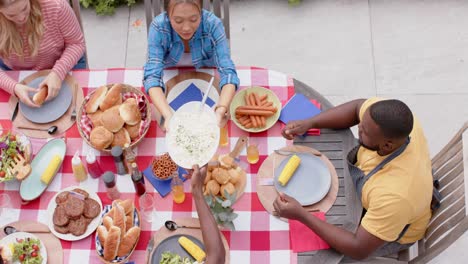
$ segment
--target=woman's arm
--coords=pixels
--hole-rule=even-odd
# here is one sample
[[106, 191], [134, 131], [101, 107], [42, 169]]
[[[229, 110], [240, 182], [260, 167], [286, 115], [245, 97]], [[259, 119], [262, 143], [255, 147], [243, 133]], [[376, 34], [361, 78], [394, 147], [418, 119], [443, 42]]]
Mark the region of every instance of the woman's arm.
[[225, 114], [229, 112], [229, 107], [232, 100], [235, 94], [236, 88], [233, 84], [226, 84], [221, 88], [221, 92], [220, 97], [218, 103], [218, 108], [217, 108], [215, 113], [217, 118], [218, 124], [221, 128], [225, 126], [228, 119], [228, 115]]
[[165, 122], [163, 123], [167, 131], [168, 128], [170, 118], [171, 120], [172, 115], [172, 111], [168, 103], [164, 92], [162, 88], [160, 87], [153, 87], [148, 90], [148, 93], [154, 105], [164, 118]]

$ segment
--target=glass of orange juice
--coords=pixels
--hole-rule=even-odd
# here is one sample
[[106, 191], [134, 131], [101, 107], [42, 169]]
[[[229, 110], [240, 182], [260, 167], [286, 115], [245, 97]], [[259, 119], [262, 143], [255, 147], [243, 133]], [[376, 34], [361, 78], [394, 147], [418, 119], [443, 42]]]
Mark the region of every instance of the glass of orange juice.
[[229, 142], [228, 127], [227, 123], [225, 126], [220, 128], [220, 138], [219, 145], [222, 146], [227, 146]]
[[183, 181], [179, 178], [178, 174], [173, 176], [171, 183], [171, 190], [174, 202], [179, 204], [184, 202], [185, 198], [184, 186]]
[[247, 161], [251, 164], [255, 164], [258, 162], [259, 158], [259, 156], [258, 143], [254, 140], [250, 138], [249, 141], [247, 149]]

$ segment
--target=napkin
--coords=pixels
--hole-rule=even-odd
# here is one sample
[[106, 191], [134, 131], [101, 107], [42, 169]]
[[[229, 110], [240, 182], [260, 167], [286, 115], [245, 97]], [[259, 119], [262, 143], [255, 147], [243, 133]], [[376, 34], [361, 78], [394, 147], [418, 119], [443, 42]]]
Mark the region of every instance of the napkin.
[[[172, 100], [169, 104], [175, 112], [176, 111], [183, 105], [186, 103], [193, 101], [202, 101], [203, 97], [201, 91], [195, 84], [192, 83], [182, 92], [173, 100]], [[205, 103], [211, 107], [212, 107], [215, 103], [212, 99], [208, 97]]]
[[[290, 244], [292, 249], [294, 253], [311, 251], [325, 249], [329, 249], [330, 247], [326, 242], [305, 225], [298, 221], [294, 220], [289, 220], [290, 240]], [[323, 221], [325, 221], [325, 212], [314, 212], [313, 215]]]
[[[286, 124], [291, 121], [296, 120], [301, 120], [309, 118], [314, 116], [320, 113], [321, 104], [317, 101], [313, 99], [309, 99], [305, 95], [295, 93], [290, 99], [284, 106], [281, 111], [280, 115], [279, 120], [283, 122], [281, 129], [283, 129]], [[307, 131], [306, 135], [320, 135], [320, 129], [313, 128]]]
[[[166, 181], [161, 181], [156, 179], [153, 173], [152, 168], [152, 164], [150, 164], [149, 167], [144, 170], [143, 173], [146, 178], [154, 187], [162, 197], [164, 197], [171, 192], [171, 182], [170, 180]], [[183, 181], [187, 180], [181, 175], [186, 174], [188, 174], [186, 170], [180, 167], [178, 167], [178, 172], [179, 178]]]

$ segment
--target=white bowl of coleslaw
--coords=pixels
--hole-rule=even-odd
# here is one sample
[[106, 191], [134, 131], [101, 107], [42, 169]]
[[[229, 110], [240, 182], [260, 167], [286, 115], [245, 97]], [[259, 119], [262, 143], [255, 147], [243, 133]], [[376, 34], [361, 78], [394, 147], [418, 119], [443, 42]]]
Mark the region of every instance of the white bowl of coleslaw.
[[215, 114], [212, 108], [205, 104], [200, 112], [200, 102], [196, 101], [192, 101], [185, 104], [178, 109], [171, 118], [169, 126], [169, 130], [166, 135], [166, 143], [169, 154], [175, 163], [180, 166], [187, 169], [191, 169], [193, 165], [197, 164], [202, 167], [207, 164], [217, 151], [219, 144], [220, 133]]

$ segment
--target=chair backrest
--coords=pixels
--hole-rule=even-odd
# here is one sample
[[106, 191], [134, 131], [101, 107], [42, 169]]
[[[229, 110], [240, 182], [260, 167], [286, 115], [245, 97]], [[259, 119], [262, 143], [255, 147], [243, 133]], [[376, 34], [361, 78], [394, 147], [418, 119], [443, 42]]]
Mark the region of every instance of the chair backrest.
[[432, 165], [435, 179], [439, 180], [440, 186], [439, 190], [443, 196], [440, 208], [436, 210], [431, 220], [425, 236], [418, 244], [418, 256], [409, 263], [426, 263], [435, 257], [457, 240], [468, 228], [468, 212], [467, 208], [468, 200], [468, 122], [466, 122], [462, 128], [455, 136], [432, 160]]
[[[203, 0], [203, 8], [207, 10], [212, 12], [222, 20], [225, 30], [226, 36], [229, 43], [230, 37], [230, 31], [229, 12], [229, 8], [230, 0]], [[147, 31], [154, 17], [158, 15], [164, 11], [164, 0], [144, 0], [145, 8], [145, 14], [147, 27]]]
[[[77, 18], [80, 25], [82, 31], [84, 36], [84, 29], [82, 24], [81, 13], [80, 14], [81, 9], [80, 4], [80, 0], [69, 0], [69, 2]], [[88, 68], [88, 61], [87, 54], [87, 50], [85, 47], [85, 53], [84, 55], [86, 64], [86, 68]], [[85, 46], [86, 48], [86, 45]]]

